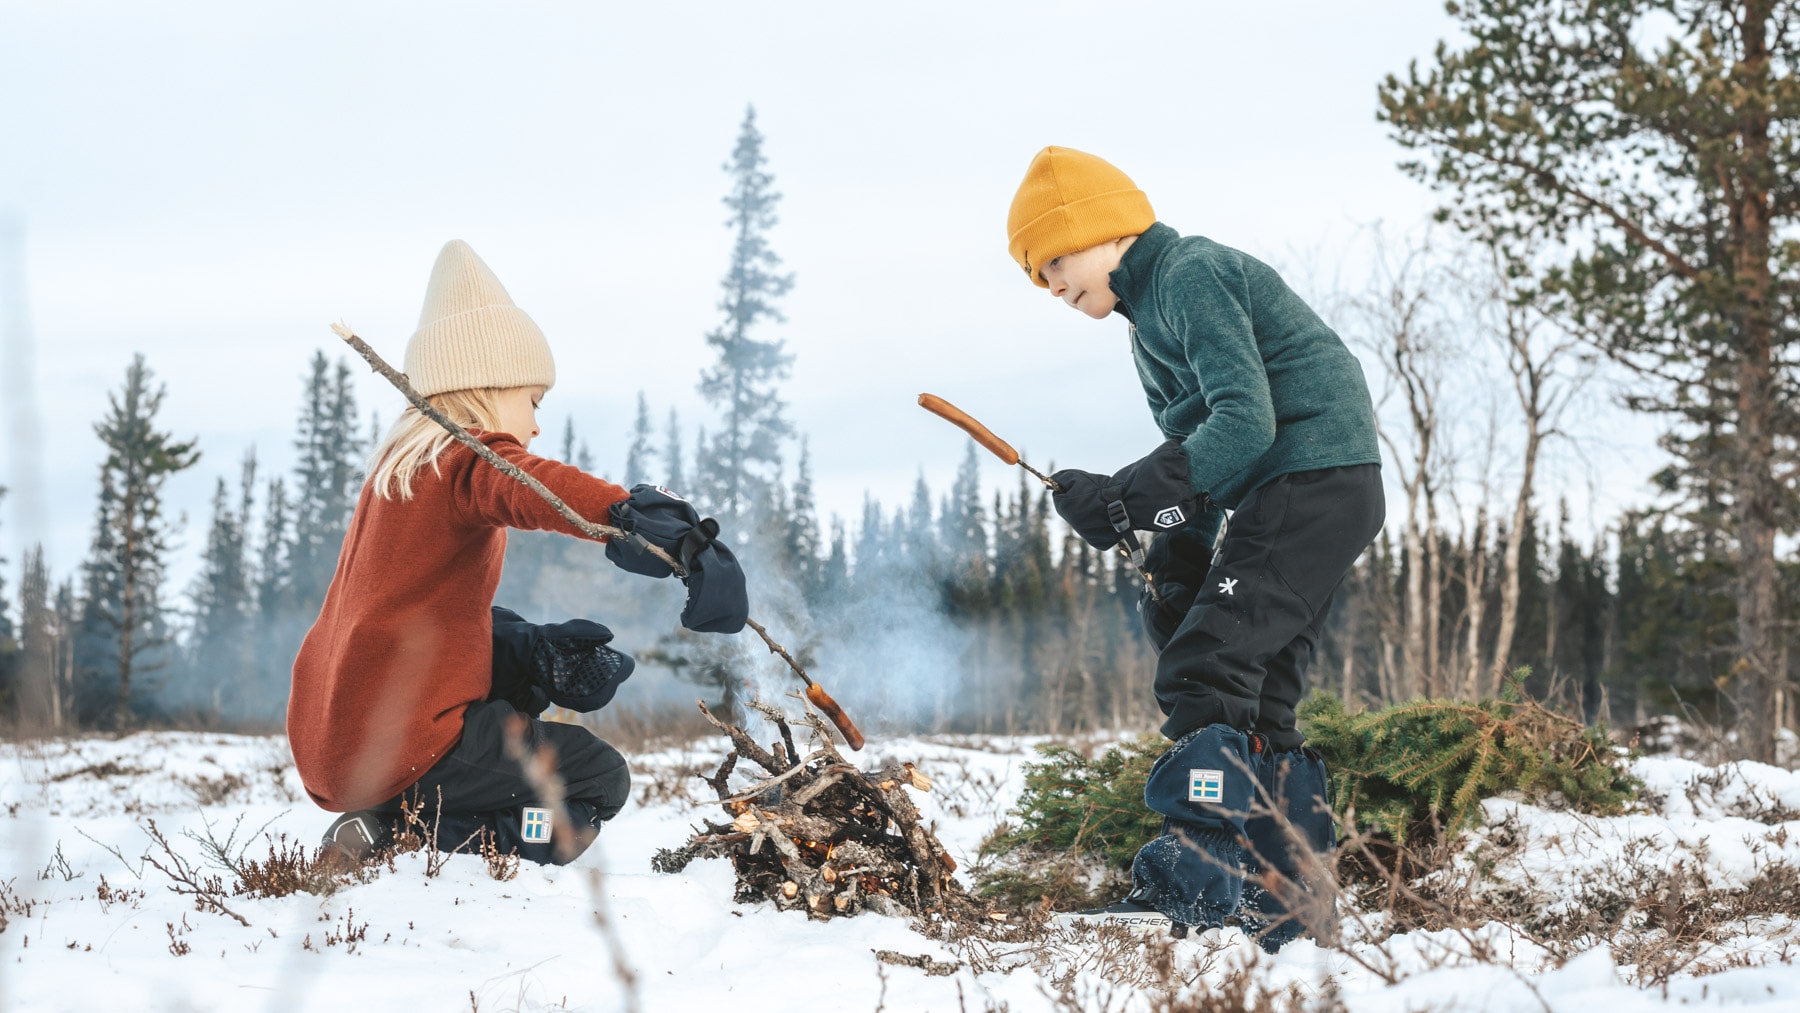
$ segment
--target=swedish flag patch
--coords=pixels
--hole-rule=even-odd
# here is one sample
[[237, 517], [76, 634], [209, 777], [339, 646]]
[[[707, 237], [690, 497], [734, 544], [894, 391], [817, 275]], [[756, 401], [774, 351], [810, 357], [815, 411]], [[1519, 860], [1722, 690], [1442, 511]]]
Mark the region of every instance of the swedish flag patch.
[[521, 840], [530, 843], [548, 843], [552, 838], [551, 811], [545, 808], [523, 807], [521, 819]]
[[1188, 801], [1193, 802], [1222, 802], [1223, 771], [1216, 769], [1190, 769], [1189, 778]]

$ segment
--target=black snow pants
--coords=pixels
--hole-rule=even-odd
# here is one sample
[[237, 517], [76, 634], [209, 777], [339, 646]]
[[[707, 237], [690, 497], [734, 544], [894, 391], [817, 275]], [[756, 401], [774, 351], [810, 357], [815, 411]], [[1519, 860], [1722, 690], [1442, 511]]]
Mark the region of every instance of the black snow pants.
[[1305, 677], [1337, 587], [1385, 522], [1385, 500], [1379, 465], [1367, 464], [1285, 474], [1250, 492], [1235, 510], [1192, 605], [1161, 649], [1155, 679], [1156, 698], [1166, 718], [1161, 731], [1173, 741], [1214, 723], [1263, 734], [1277, 751], [1298, 748], [1305, 740], [1296, 727], [1295, 710], [1305, 690]]
[[[524, 715], [503, 699], [472, 704], [465, 713], [463, 733], [459, 742], [411, 786], [379, 808], [384, 815], [398, 816], [402, 803], [417, 807], [427, 828], [435, 825], [438, 845], [443, 851], [476, 849], [475, 835], [488, 831], [501, 853], [516, 852], [521, 858], [544, 864], [564, 864], [590, 845], [601, 823], [619, 813], [629, 796], [629, 772], [623, 756], [615, 748], [579, 725], [544, 721]], [[573, 854], [558, 857], [553, 846], [552, 814], [506, 750], [505, 723], [515, 716], [526, 721], [524, 743], [529, 756], [546, 744], [553, 750], [577, 847]]]
[[[537, 719], [546, 704], [542, 675], [527, 670], [534, 631], [545, 628], [567, 633], [566, 626], [536, 628], [509, 611], [497, 609], [492, 687], [488, 699], [467, 707], [461, 739], [413, 785], [375, 809], [383, 824], [397, 825], [403, 803], [418, 812], [442, 850], [474, 850], [480, 837], [488, 834], [501, 853], [515, 852], [524, 860], [557, 865], [572, 859], [590, 845], [601, 823], [617, 815], [629, 797], [629, 772], [623, 756], [613, 747], [581, 726]], [[547, 745], [555, 756], [556, 774], [564, 783], [564, 806], [572, 823], [574, 852], [558, 855], [554, 843], [554, 815], [507, 750], [506, 727], [510, 720], [524, 721], [524, 749], [531, 756]], [[609, 699], [615, 686], [608, 684], [603, 695]], [[521, 701], [529, 701], [529, 710], [519, 710]]]

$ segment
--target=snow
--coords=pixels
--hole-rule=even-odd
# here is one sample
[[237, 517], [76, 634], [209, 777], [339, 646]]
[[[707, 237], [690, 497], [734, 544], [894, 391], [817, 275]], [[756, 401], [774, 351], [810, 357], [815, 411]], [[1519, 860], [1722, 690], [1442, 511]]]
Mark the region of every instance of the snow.
[[[1084, 1008], [1144, 1009], [1112, 958], [1136, 945], [1063, 931], [1030, 943], [986, 946], [982, 965], [898, 919], [869, 915], [820, 923], [761, 904], [734, 905], [729, 864], [702, 860], [675, 876], [651, 871], [653, 852], [684, 841], [708, 791], [683, 773], [716, 765], [724, 746], [709, 741], [633, 757], [635, 800], [569, 868], [523, 867], [511, 881], [495, 881], [479, 857], [451, 856], [433, 877], [422, 854], [400, 855], [393, 868], [329, 896], [226, 900], [245, 921], [199, 909], [142, 856], [159, 853], [147, 833], [152, 821], [186, 860], [201, 866], [207, 837], [260, 859], [269, 834], [314, 843], [330, 818], [306, 801], [282, 738], [162, 732], [0, 745], [0, 1006], [9, 1009], [319, 1009], [343, 1007], [487, 1010], [625, 1009], [627, 993], [594, 914], [601, 909], [615, 930], [642, 1011], [683, 1010], [726, 999], [734, 1009], [1050, 1010], [1064, 989]], [[1231, 928], [1216, 940], [1177, 942], [1173, 953], [1205, 989], [1245, 966], [1268, 988], [1295, 990], [1312, 1007], [1333, 992], [1349, 1011], [1800, 1009], [1800, 970], [1791, 963], [1797, 925], [1792, 911], [1749, 919], [1722, 935], [1665, 983], [1653, 982], [1605, 944], [1553, 953], [1525, 918], [1467, 930], [1413, 931], [1379, 939], [1380, 914], [1346, 919], [1345, 951], [1301, 941], [1268, 958]], [[1448, 876], [1466, 876], [1473, 892], [1500, 891], [1545, 918], [1574, 915], [1608, 890], [1626, 893], [1680, 868], [1714, 889], [1739, 889], [1782, 865], [1800, 866], [1800, 773], [1750, 763], [1712, 767], [1668, 756], [1633, 761], [1648, 790], [1636, 812], [1604, 819], [1494, 799]], [[963, 869], [1018, 794], [1036, 739], [919, 738], [878, 741], [857, 760], [913, 759], [936, 783], [920, 804]], [[876, 962], [877, 949], [962, 963], [949, 977]]]

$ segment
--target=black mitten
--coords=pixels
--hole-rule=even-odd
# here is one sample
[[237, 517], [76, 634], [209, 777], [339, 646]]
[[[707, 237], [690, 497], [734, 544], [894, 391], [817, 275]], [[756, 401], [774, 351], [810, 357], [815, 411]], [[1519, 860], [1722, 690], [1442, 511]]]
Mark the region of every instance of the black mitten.
[[1061, 489], [1052, 496], [1056, 510], [1077, 534], [1094, 547], [1105, 551], [1119, 542], [1127, 530], [1172, 530], [1200, 516], [1203, 498], [1191, 489], [1187, 455], [1179, 441], [1170, 439], [1143, 458], [1109, 477], [1074, 469], [1057, 472], [1050, 477]]
[[[745, 627], [748, 607], [744, 573], [727, 546], [717, 540], [719, 525], [711, 518], [702, 518], [690, 503], [669, 491], [641, 484], [633, 488], [629, 499], [613, 506], [610, 513], [615, 526], [664, 550], [686, 570], [687, 601], [681, 616], [683, 627], [700, 632], [736, 633]], [[655, 577], [668, 577], [673, 571], [667, 564], [631, 539], [612, 538], [607, 544], [607, 558], [625, 570]]]
[[[493, 606], [495, 691], [497, 695], [503, 682], [510, 687], [529, 685], [528, 695], [517, 692], [489, 699], [505, 699], [523, 712], [535, 716], [551, 703], [578, 712], [591, 712], [605, 706], [636, 667], [633, 658], [608, 646], [615, 634], [601, 623], [578, 619], [556, 624], [532, 624], [511, 610]], [[519, 695], [535, 703], [535, 709], [520, 705]]]
[[709, 540], [707, 544], [684, 556], [684, 565], [687, 570], [687, 600], [681, 616], [681, 624], [690, 630], [709, 633], [737, 633], [747, 624], [748, 600], [744, 573], [730, 550], [722, 543]]
[[[612, 524], [679, 559], [682, 541], [702, 522], [699, 513], [688, 501], [667, 490], [645, 484], [633, 486], [629, 498], [613, 505], [609, 511]], [[670, 576], [673, 571], [666, 562], [647, 550], [633, 538], [612, 538], [606, 543], [606, 556], [614, 564], [627, 571], [657, 578]]]
[[521, 628], [536, 628], [512, 610], [499, 606], [492, 606], [493, 640], [492, 682], [488, 700], [503, 700], [528, 717], [536, 717], [549, 706], [550, 701], [540, 685], [530, 658], [530, 636], [521, 632]]
[[1154, 582], [1157, 596], [1153, 598], [1147, 589], [1140, 594], [1139, 606], [1145, 627], [1156, 650], [1160, 652], [1192, 606], [1209, 573], [1213, 549], [1209, 538], [1200, 530], [1190, 525], [1155, 537], [1146, 553], [1145, 567]]

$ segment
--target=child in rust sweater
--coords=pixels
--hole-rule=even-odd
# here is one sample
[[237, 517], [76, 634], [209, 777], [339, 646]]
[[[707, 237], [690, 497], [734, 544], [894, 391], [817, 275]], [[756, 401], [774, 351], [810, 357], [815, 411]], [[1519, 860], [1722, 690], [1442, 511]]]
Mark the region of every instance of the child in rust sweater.
[[[415, 409], [408, 408], [376, 450], [323, 605], [295, 660], [287, 720], [295, 762], [309, 795], [325, 809], [343, 814], [326, 833], [325, 844], [341, 858], [361, 860], [390, 838], [405, 802], [415, 806], [447, 851], [486, 835], [500, 849], [537, 862], [567, 862], [590, 843], [600, 823], [618, 814], [628, 797], [629, 773], [621, 753], [580, 726], [535, 718], [549, 701], [589, 710], [605, 703], [630, 670], [630, 658], [608, 649], [609, 630], [583, 621], [539, 628], [491, 604], [501, 573], [507, 527], [580, 533], [526, 486], [504, 475]], [[526, 450], [538, 431], [535, 408], [554, 381], [554, 362], [544, 336], [466, 243], [451, 241], [436, 261], [418, 329], [408, 344], [404, 366], [411, 385], [500, 456], [535, 477], [586, 519], [624, 525], [690, 562], [688, 626], [734, 633], [747, 610], [742, 575], [726, 548], [693, 534], [698, 518], [685, 502], [643, 485], [632, 492]], [[552, 846], [554, 815], [507, 750], [508, 725], [520, 730], [527, 750], [551, 746], [564, 787], [573, 848]], [[607, 554], [627, 569], [653, 573], [626, 545], [613, 543]]]

